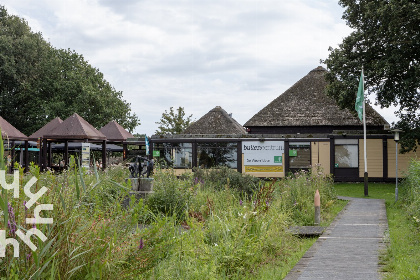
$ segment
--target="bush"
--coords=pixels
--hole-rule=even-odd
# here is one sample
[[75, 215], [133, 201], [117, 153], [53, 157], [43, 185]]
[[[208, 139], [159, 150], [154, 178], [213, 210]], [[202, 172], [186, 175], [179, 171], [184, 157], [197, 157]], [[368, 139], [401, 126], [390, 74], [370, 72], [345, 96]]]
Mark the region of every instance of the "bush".
[[162, 214], [166, 216], [175, 216], [179, 222], [186, 219], [186, 213], [192, 194], [191, 183], [185, 180], [178, 180], [173, 170], [171, 169], [166, 170], [156, 169], [154, 175], [154, 183], [153, 187], [154, 193], [150, 195], [146, 200], [146, 204], [153, 213], [157, 215]]
[[402, 191], [401, 192], [402, 202], [407, 211], [406, 212], [408, 215], [410, 220], [414, 221], [420, 228], [420, 161], [416, 160], [412, 160], [408, 170], [408, 174], [401, 187]]
[[278, 188], [277, 195], [282, 204], [283, 210], [289, 212], [292, 218], [297, 224], [306, 225], [312, 225], [314, 218], [314, 196], [317, 189], [319, 190], [321, 201], [321, 211], [327, 210], [334, 202], [337, 197], [332, 178], [323, 174], [319, 167], [315, 166], [309, 171], [301, 171], [289, 176], [280, 182], [280, 187]]
[[194, 169], [195, 181], [201, 182], [206, 186], [218, 191], [223, 190], [226, 186], [235, 190], [239, 192], [242, 197], [249, 197], [260, 188], [261, 180], [253, 176], [245, 174], [240, 173], [228, 167], [219, 167], [221, 168], [201, 169]]

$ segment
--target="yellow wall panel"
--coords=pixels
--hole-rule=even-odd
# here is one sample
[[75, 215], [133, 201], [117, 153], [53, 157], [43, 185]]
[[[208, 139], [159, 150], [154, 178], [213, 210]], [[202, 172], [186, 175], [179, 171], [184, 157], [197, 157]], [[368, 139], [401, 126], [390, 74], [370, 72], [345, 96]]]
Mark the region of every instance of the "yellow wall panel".
[[324, 174], [326, 175], [330, 174], [330, 142], [312, 142], [311, 145], [311, 157], [313, 167], [317, 164], [319, 164], [322, 169]]
[[[366, 145], [367, 155], [367, 169], [369, 177], [383, 177], [383, 144], [382, 139], [367, 139]], [[359, 176], [364, 178], [364, 172], [365, 168], [364, 161], [364, 139], [359, 139]]]
[[[418, 146], [417, 151], [418, 152], [411, 152], [404, 154], [399, 153], [398, 156], [398, 176], [399, 178], [406, 177], [406, 173], [408, 170], [409, 165], [411, 160], [413, 159], [420, 158], [420, 150]], [[388, 177], [391, 178], [395, 178], [396, 176], [396, 144], [394, 140], [392, 139], [388, 139], [387, 145], [388, 161]], [[400, 149], [400, 145], [398, 143], [398, 150]]]

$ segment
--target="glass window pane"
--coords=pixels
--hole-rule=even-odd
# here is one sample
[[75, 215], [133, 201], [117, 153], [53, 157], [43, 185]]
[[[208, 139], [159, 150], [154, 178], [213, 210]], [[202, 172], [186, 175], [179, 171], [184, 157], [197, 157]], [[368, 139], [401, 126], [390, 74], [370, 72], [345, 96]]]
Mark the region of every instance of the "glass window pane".
[[359, 140], [357, 139], [335, 139], [334, 142], [337, 145], [357, 145]]
[[358, 166], [358, 146], [356, 145], [338, 145], [340, 146], [335, 146], [335, 166], [339, 168], [357, 168]]
[[294, 147], [291, 145], [289, 145], [289, 149], [290, 151], [294, 151], [296, 152], [289, 153], [289, 168], [310, 168], [311, 164], [311, 151], [309, 147]]
[[198, 166], [202, 168], [208, 168], [218, 166], [227, 166], [231, 168], [237, 168], [237, 143], [199, 143], [197, 146], [197, 152]]
[[162, 167], [183, 168], [188, 169], [192, 168], [192, 143], [160, 143], [155, 145], [154, 150], [160, 150], [160, 156], [158, 159], [158, 163], [162, 165]]

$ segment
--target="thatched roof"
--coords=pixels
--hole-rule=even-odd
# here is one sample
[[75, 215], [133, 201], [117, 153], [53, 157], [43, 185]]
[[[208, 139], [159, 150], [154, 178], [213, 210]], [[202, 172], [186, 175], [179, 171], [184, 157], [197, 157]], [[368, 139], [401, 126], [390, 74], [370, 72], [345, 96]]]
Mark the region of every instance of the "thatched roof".
[[66, 119], [47, 135], [43, 136], [48, 138], [65, 139], [86, 139], [101, 140], [105, 140], [106, 136], [96, 129], [90, 124], [80, 116], [76, 113]]
[[[360, 126], [362, 124], [356, 114], [347, 109], [342, 110], [332, 98], [326, 95], [326, 87], [327, 83], [324, 76], [327, 70], [320, 66], [313, 70], [265, 107], [244, 124], [245, 127], [261, 126], [325, 126]], [[382, 126], [388, 123], [383, 117], [370, 106], [366, 104], [366, 124], [372, 126]]]
[[0, 118], [0, 127], [2, 135], [2, 138], [5, 139], [7, 138], [11, 140], [27, 140], [28, 138], [27, 136], [22, 133], [13, 126], [11, 124], [1, 117]]
[[223, 109], [219, 106], [217, 106], [206, 114], [198, 120], [185, 129], [185, 131], [181, 134], [207, 134], [218, 135], [227, 134], [225, 135], [234, 134], [246, 134], [245, 129]]
[[112, 121], [100, 129], [100, 132], [104, 134], [107, 138], [108, 141], [119, 142], [126, 141], [128, 137], [129, 138], [135, 138], [132, 134], [127, 131], [120, 125], [115, 121]]
[[34, 140], [38, 140], [36, 139], [41, 138], [45, 135], [47, 135], [49, 134], [59, 125], [64, 121], [59, 118], [60, 117], [56, 117], [38, 130], [29, 136], [29, 139]]

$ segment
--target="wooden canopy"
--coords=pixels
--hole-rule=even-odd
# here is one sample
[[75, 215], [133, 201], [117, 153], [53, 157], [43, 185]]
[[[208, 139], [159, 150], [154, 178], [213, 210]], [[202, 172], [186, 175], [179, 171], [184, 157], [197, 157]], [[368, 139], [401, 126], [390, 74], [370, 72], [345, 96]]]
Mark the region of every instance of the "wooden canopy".
[[111, 121], [99, 130], [102, 134], [104, 134], [109, 142], [122, 142], [127, 140], [127, 138], [134, 138], [134, 136], [115, 121]]
[[99, 131], [90, 124], [80, 116], [76, 113], [74, 113], [55, 128], [47, 134], [43, 135], [44, 138], [62, 139], [66, 139], [70, 140], [75, 139], [81, 140], [79, 139], [98, 140], [106, 140], [106, 136]]
[[28, 140], [28, 137], [22, 133], [8, 122], [0, 116], [0, 125], [2, 136], [5, 140], [7, 138], [10, 140]]
[[60, 124], [64, 122], [58, 117], [56, 117], [41, 128], [29, 136], [29, 139], [32, 140], [38, 140], [36, 139], [41, 138], [45, 135], [51, 134], [51, 130], [52, 131], [60, 125]]
[[51, 157], [52, 153], [51, 144], [53, 142], [64, 142], [64, 160], [67, 165], [68, 159], [68, 141], [91, 142], [102, 142], [102, 166], [104, 170], [106, 166], [106, 136], [99, 131], [76, 113], [75, 113], [59, 124], [53, 129], [47, 132], [42, 136], [42, 140], [41, 167], [43, 169], [48, 166], [51, 166]]

